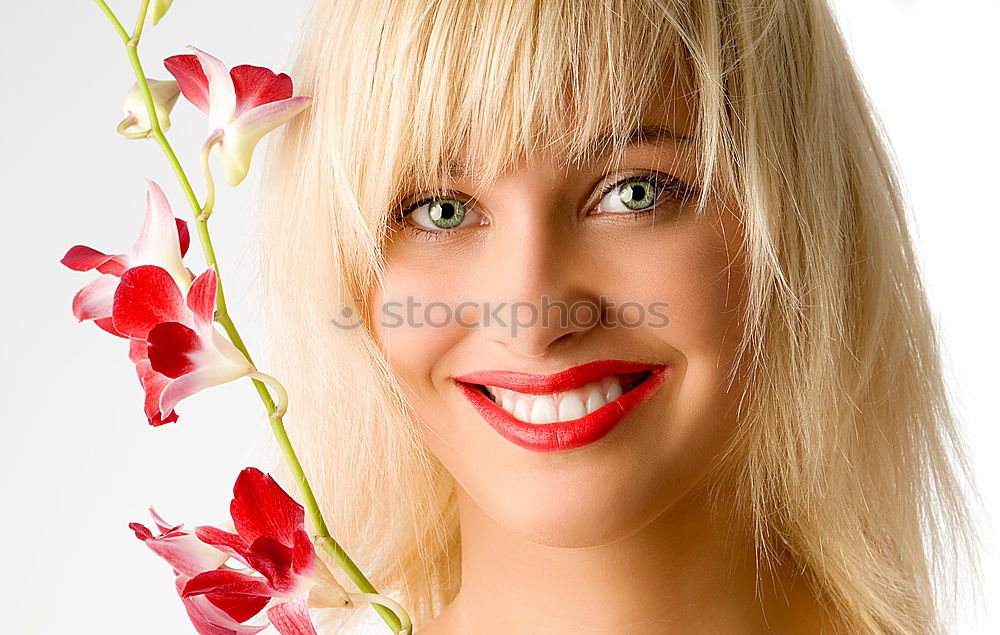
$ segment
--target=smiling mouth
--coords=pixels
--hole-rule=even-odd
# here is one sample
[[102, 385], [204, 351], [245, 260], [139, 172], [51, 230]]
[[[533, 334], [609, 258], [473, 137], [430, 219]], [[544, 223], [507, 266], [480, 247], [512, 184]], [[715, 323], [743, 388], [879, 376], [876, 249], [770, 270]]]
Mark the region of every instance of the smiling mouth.
[[545, 424], [572, 421], [582, 418], [609, 404], [613, 403], [623, 395], [634, 389], [651, 375], [652, 371], [645, 371], [624, 373], [611, 375], [568, 391], [544, 394], [529, 394], [489, 385], [469, 384], [515, 418], [526, 423], [537, 424]]

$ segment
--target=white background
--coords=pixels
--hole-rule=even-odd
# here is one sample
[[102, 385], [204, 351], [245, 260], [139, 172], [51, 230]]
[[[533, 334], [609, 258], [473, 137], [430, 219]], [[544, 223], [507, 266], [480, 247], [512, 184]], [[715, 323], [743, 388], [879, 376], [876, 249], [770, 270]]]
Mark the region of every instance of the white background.
[[[132, 74], [115, 33], [91, 2], [5, 2], [0, 26], [2, 143], [0, 189], [3, 202], [3, 292], [0, 365], [4, 405], [0, 431], [0, 631], [6, 633], [193, 633], [174, 591], [168, 568], [132, 536], [127, 526], [133, 519], [147, 522], [146, 507], [153, 503], [169, 521], [201, 524], [225, 521], [234, 477], [246, 465], [267, 465], [271, 445], [258, 399], [246, 380], [196, 395], [179, 405], [180, 423], [156, 429], [147, 426], [141, 409], [142, 395], [124, 344], [89, 324], [77, 324], [70, 313], [71, 296], [93, 276], [68, 270], [58, 262], [69, 247], [79, 242], [113, 254], [127, 251], [142, 222], [145, 176], [159, 181], [182, 219], [191, 215], [156, 145], [122, 140], [113, 133]], [[994, 456], [1000, 437], [991, 401], [999, 381], [996, 300], [1000, 126], [1000, 55], [996, 47], [1000, 0], [842, 0], [834, 2], [873, 100], [888, 127], [912, 201], [919, 252], [935, 316], [941, 327], [949, 384], [960, 410], [983, 497], [979, 518], [986, 540], [984, 598], [1000, 598], [996, 519], [1000, 501], [1000, 463]], [[159, 61], [193, 43], [231, 65], [248, 63], [287, 70], [291, 46], [306, 3], [253, 0], [177, 1], [159, 26], [147, 30], [140, 51], [149, 77], [169, 78]], [[246, 182], [234, 191], [221, 180], [212, 229], [230, 309], [252, 352], [262, 350], [251, 217], [260, 165], [255, 164]], [[200, 193], [197, 150], [205, 132], [204, 117], [182, 98], [173, 115], [172, 143]], [[964, 615], [955, 633], [1000, 632], [1000, 610]], [[130, 30], [138, 1], [111, 2]], [[205, 264], [195, 243], [187, 263], [197, 273]]]

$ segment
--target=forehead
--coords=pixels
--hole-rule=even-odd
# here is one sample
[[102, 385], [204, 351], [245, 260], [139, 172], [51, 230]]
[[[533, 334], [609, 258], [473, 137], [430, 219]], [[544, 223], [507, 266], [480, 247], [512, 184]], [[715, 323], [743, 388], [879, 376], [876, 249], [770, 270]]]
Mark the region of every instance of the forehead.
[[[683, 73], [672, 68], [670, 74], [659, 89], [648, 98], [635, 118], [634, 125], [605, 126], [586, 134], [586, 126], [580, 123], [588, 117], [583, 104], [568, 112], [556, 134], [542, 141], [538, 147], [567, 165], [609, 160], [616, 163], [630, 147], [657, 145], [671, 147], [679, 152], [692, 153], [697, 151], [697, 113], [689, 81]], [[432, 180], [463, 179], [483, 183], [493, 176], [488, 166], [490, 153], [496, 149], [490, 147], [490, 134], [477, 138], [471, 136], [461, 141], [454, 156], [443, 157], [441, 163], [432, 172]], [[509, 161], [507, 169], [530, 158], [523, 154]]]
[[[367, 97], [362, 108], [345, 108], [345, 124], [358, 134], [345, 137], [372, 139], [356, 162], [361, 186], [377, 212], [386, 196], [459, 176], [486, 185], [528, 159], [543, 153], [553, 156], [556, 163], [579, 165], [607, 159], [616, 162], [629, 144], [642, 140], [691, 144], [695, 131], [690, 55], [677, 31], [680, 18], [677, 7], [654, 0], [630, 0], [621, 6], [582, 0], [536, 3], [505, 0], [419, 2], [428, 8], [417, 26], [379, 30], [379, 54], [371, 76], [392, 81], [364, 81]], [[388, 189], [382, 175], [393, 181]]]

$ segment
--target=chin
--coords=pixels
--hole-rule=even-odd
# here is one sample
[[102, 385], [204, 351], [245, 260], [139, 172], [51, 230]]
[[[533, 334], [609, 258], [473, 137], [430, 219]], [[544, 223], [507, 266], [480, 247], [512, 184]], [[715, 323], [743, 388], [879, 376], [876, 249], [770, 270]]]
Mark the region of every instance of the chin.
[[575, 548], [599, 546], [619, 541], [639, 531], [665, 511], [678, 496], [662, 479], [650, 478], [650, 471], [643, 468], [642, 462], [632, 462], [631, 469], [624, 469], [621, 463], [607, 462], [607, 469], [591, 470], [583, 477], [576, 471], [568, 470], [549, 478], [540, 478], [537, 471], [524, 473], [532, 475], [519, 478], [510, 477], [503, 480], [503, 490], [494, 491], [497, 481], [488, 484], [490, 490], [477, 497], [477, 503], [492, 520], [513, 534], [533, 543], [554, 547]]

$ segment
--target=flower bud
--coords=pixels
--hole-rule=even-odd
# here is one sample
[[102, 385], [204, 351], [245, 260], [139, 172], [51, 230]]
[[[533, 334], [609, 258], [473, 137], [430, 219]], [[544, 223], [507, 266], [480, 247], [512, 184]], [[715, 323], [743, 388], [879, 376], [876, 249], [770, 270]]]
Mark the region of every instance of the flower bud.
[[173, 1], [174, 0], [152, 0], [149, 5], [149, 9], [151, 14], [151, 20], [153, 25], [156, 25], [170, 7]]
[[[137, 136], [150, 131], [151, 126], [146, 105], [141, 88], [137, 82], [132, 85], [123, 101], [123, 109], [126, 116], [118, 130], [129, 136]], [[170, 126], [170, 114], [180, 94], [180, 90], [177, 82], [173, 80], [146, 79], [152, 96], [157, 118], [162, 131], [168, 130]]]
[[316, 558], [315, 563], [315, 569], [309, 579], [314, 583], [308, 594], [308, 606], [318, 608], [339, 608], [352, 606], [352, 602], [347, 591], [339, 583], [322, 561]]

